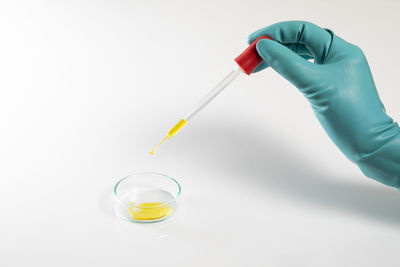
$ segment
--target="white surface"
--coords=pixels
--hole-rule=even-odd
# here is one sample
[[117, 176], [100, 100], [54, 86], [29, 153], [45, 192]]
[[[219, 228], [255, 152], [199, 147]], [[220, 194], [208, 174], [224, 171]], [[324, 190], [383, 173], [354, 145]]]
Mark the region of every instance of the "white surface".
[[[400, 266], [400, 193], [367, 178], [339, 152], [320, 127], [307, 102], [291, 85], [269, 69], [252, 77], [240, 77], [152, 158], [148, 152], [194, 103], [233, 67], [233, 57], [245, 48], [247, 35], [258, 28], [286, 19], [304, 19], [332, 29], [340, 36], [362, 47], [369, 60], [379, 92], [389, 113], [396, 119], [400, 118], [400, 93], [398, 83], [400, 54], [397, 48], [400, 38], [399, 1], [335, 1], [330, 3], [325, 1], [242, 1], [231, 1], [2, 1], [0, 5], [0, 163], [0, 266], [336, 266]], [[158, 224], [147, 225], [128, 223], [117, 218], [112, 211], [112, 186], [123, 176], [142, 170], [163, 172], [176, 178], [182, 186], [181, 208], [174, 219]]]

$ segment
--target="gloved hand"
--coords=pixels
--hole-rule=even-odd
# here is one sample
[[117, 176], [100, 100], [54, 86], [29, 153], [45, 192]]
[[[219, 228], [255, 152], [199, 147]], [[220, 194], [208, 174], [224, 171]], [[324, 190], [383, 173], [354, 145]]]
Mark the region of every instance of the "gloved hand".
[[[400, 128], [386, 113], [383, 105], [377, 93], [367, 61], [361, 49], [356, 46], [345, 41], [329, 30], [323, 29], [309, 22], [295, 21], [288, 21], [275, 24], [259, 30], [249, 36], [249, 44], [262, 35], [270, 36], [274, 41], [262, 38], [257, 44], [257, 51], [265, 62], [254, 71], [258, 71], [270, 66], [299, 89], [310, 102], [313, 110], [322, 126], [328, 135], [341, 151], [352, 161], [357, 164], [364, 174], [387, 185], [400, 188]], [[306, 60], [313, 57], [314, 63]]]

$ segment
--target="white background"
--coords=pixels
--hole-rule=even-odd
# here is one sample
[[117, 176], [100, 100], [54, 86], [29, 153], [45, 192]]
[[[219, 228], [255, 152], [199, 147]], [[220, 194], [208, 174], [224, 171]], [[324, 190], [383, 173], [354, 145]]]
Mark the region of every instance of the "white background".
[[[147, 153], [182, 116], [221, 78], [234, 66], [233, 58], [245, 48], [248, 34], [257, 29], [282, 20], [308, 20], [330, 29], [343, 38], [362, 47], [368, 59], [381, 97], [389, 114], [395, 119], [400, 120], [399, 60], [400, 24], [399, 1], [191, 1], [1, 1], [0, 9], [0, 266], [364, 266], [400, 266], [400, 192], [368, 179], [334, 146], [316, 120], [308, 103], [294, 87], [270, 69], [249, 77], [241, 76], [153, 157]], [[172, 220], [148, 225], [125, 222], [115, 216], [112, 209], [112, 187], [121, 178], [136, 171], [155, 171], [165, 173], [177, 179], [182, 186], [181, 208]]]

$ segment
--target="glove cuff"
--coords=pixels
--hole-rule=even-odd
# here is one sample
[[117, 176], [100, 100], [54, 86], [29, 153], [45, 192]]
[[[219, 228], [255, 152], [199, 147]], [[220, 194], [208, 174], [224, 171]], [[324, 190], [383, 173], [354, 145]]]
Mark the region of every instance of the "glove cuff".
[[365, 175], [382, 183], [400, 189], [400, 131], [399, 133], [382, 146], [367, 157], [359, 159], [356, 163]]

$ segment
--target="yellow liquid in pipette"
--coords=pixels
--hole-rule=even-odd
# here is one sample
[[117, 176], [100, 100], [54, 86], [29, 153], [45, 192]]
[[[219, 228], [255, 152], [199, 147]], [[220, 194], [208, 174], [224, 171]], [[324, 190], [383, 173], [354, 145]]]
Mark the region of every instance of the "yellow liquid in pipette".
[[128, 211], [131, 217], [136, 220], [153, 220], [160, 219], [167, 216], [172, 212], [172, 208], [167, 205], [162, 207], [163, 203], [159, 202], [144, 202], [137, 206], [134, 205], [134, 203], [130, 203], [131, 207], [128, 208]]
[[181, 119], [168, 133], [166, 137], [152, 150], [150, 152], [151, 155], [154, 155], [156, 149], [160, 147], [164, 142], [176, 134], [187, 122], [185, 119]]

